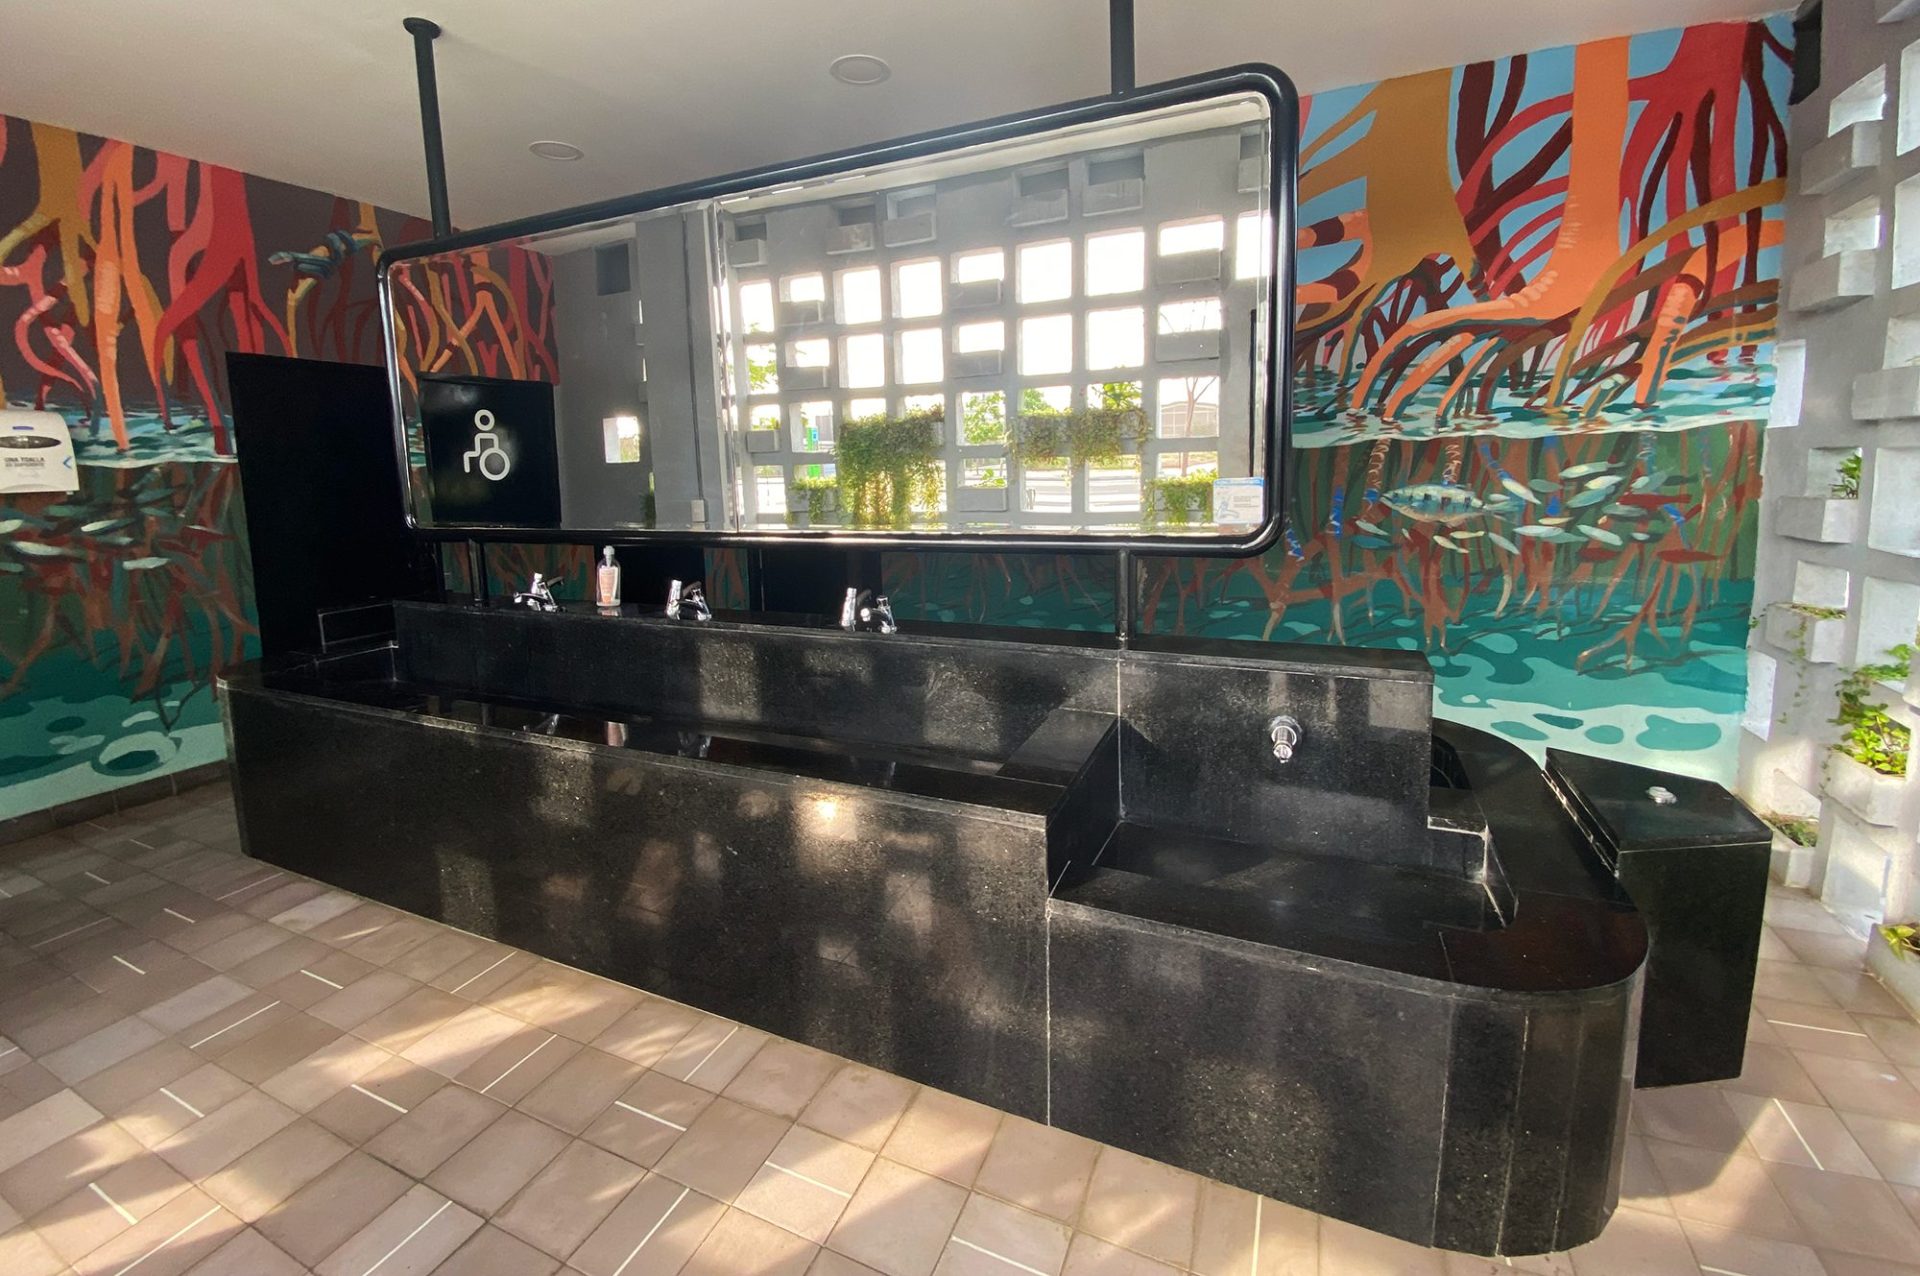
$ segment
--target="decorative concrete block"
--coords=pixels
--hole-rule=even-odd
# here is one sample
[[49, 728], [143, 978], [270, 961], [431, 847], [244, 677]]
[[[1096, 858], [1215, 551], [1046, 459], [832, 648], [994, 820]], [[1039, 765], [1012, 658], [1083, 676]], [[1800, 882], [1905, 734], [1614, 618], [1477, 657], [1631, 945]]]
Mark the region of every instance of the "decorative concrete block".
[[727, 264], [733, 267], [755, 267], [765, 265], [767, 260], [767, 242], [763, 239], [735, 239], [727, 243], [725, 251]]
[[1140, 210], [1144, 204], [1144, 180], [1140, 178], [1127, 178], [1088, 185], [1083, 194], [1082, 206], [1083, 216], [1094, 216]]
[[1802, 846], [1776, 830], [1773, 836], [1768, 874], [1776, 881], [1787, 886], [1804, 889], [1812, 884], [1815, 848]]
[[1002, 296], [1002, 279], [981, 279], [952, 283], [949, 292], [950, 305], [955, 309], [975, 308], [1000, 304]]
[[[1879, 978], [1896, 999], [1903, 1003], [1916, 1018], [1920, 1018], [1920, 958], [1906, 957], [1896, 952], [1875, 932], [1868, 947], [1867, 970]], [[1910, 919], [1901, 918], [1895, 920], [1906, 921]]]
[[1242, 158], [1238, 163], [1236, 188], [1239, 193], [1254, 193], [1261, 189], [1265, 176], [1265, 160], [1260, 157]]
[[876, 241], [875, 226], [870, 222], [861, 222], [848, 225], [837, 226], [830, 231], [827, 239], [826, 252], [831, 255], [842, 255], [873, 250]]
[[1920, 365], [1908, 365], [1864, 373], [1855, 378], [1852, 391], [1851, 412], [1857, 420], [1872, 421], [1920, 417]]
[[780, 376], [783, 388], [795, 390], [825, 389], [828, 382], [828, 369], [824, 366], [795, 366], [789, 365], [781, 369]]
[[1006, 487], [992, 488], [959, 487], [954, 494], [954, 507], [957, 512], [1005, 512], [1008, 508], [1008, 495]]
[[957, 378], [996, 376], [1002, 372], [1004, 352], [1000, 350], [983, 350], [968, 352], [956, 352], [951, 357], [951, 373]]
[[1871, 170], [1878, 164], [1881, 144], [1881, 123], [1877, 121], [1862, 121], [1851, 125], [1805, 151], [1800, 157], [1800, 193], [1807, 195], [1823, 195], [1838, 189], [1859, 174]]
[[1856, 761], [1846, 754], [1834, 750], [1828, 758], [1826, 794], [1829, 798], [1840, 803], [1865, 824], [1889, 828], [1897, 823], [1907, 786], [1906, 777], [1884, 775]]
[[1031, 226], [1063, 221], [1069, 216], [1069, 198], [1067, 190], [1017, 197], [1009, 218], [1010, 224], [1016, 226]]
[[927, 211], [922, 213], [890, 218], [883, 223], [882, 238], [887, 247], [899, 247], [931, 242], [937, 237], [937, 219], [935, 211]]
[[746, 432], [746, 446], [749, 453], [777, 452], [781, 447], [781, 431], [775, 427], [771, 429], [752, 429]]
[[824, 302], [820, 297], [802, 300], [782, 300], [778, 307], [780, 323], [784, 326], [801, 326], [819, 324], [822, 320], [824, 312]]
[[1857, 499], [1836, 499], [1810, 496], [1777, 498], [1774, 511], [1774, 529], [1778, 534], [1795, 539], [1827, 543], [1849, 543], [1857, 537], [1862, 502]]
[[1814, 313], [1836, 309], [1874, 293], [1877, 273], [1877, 253], [1870, 249], [1853, 249], [1834, 253], [1803, 266], [1793, 273], [1788, 289], [1789, 309], [1801, 313]]
[[1155, 274], [1157, 282], [1162, 285], [1218, 281], [1222, 275], [1224, 253], [1223, 249], [1211, 248], [1163, 255], [1156, 259]]
[[1155, 357], [1161, 361], [1175, 361], [1213, 359], [1220, 356], [1221, 334], [1217, 329], [1157, 334], [1155, 341]]
[[1766, 641], [1771, 645], [1798, 655], [1810, 663], [1827, 664], [1839, 663], [1844, 649], [1844, 616], [1815, 616], [1787, 604], [1777, 604], [1769, 609], [1764, 630]]

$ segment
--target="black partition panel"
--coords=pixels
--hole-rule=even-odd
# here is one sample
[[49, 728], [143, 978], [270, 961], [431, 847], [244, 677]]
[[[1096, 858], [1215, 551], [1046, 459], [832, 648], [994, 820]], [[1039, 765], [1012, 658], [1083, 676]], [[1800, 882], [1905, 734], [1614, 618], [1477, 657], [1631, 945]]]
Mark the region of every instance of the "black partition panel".
[[425, 598], [436, 588], [431, 563], [406, 527], [402, 496], [392, 459], [391, 406], [384, 369], [376, 366], [236, 353], [226, 356], [235, 436], [263, 655], [318, 647], [318, 611], [397, 598]]

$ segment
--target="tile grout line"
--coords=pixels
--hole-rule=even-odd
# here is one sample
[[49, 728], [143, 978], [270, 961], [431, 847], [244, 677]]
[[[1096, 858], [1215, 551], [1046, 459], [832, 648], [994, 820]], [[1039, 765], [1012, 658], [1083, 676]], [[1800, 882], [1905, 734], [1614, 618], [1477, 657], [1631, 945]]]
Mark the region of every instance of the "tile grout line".
[[345, 986], [304, 968], [300, 968], [299, 973], [324, 984], [336, 990], [341, 990]]
[[285, 876], [285, 872], [276, 872], [245, 884], [218, 896], [213, 897], [215, 902], [220, 902], [258, 886]]
[[680, 1132], [686, 1132], [687, 1127], [674, 1122], [621, 1100], [615, 1100], [615, 1106], [657, 1122]]
[[111, 958], [137, 975], [145, 976], [148, 972], [131, 962], [116, 954]]
[[196, 919], [187, 916], [169, 907], [163, 906], [162, 911], [183, 921], [189, 924], [196, 924]]
[[404, 1115], [408, 1113], [409, 1109], [379, 1095], [354, 1082], [350, 1084], [350, 1088]]
[[852, 1198], [852, 1193], [837, 1188], [803, 1173], [767, 1160], [765, 1166], [798, 1180], [820, 1188], [848, 1200]]
[[1002, 1263], [1035, 1276], [1048, 1276], [1048, 1273], [974, 1243], [955, 1234], [950, 1237], [952, 1242], [973, 1250]]
[[557, 1038], [557, 1033], [550, 1033], [548, 1038], [530, 1050], [517, 1061], [479, 1091], [484, 1095], [527, 1061]]
[[406, 1236], [364, 1272], [361, 1276], [370, 1276], [389, 1259], [436, 1220], [453, 1202], [448, 1199], [426, 1219], [419, 1224]]
[[498, 966], [508, 960], [514, 953], [510, 950], [484, 969], [470, 977], [454, 988], [449, 990], [451, 995], [456, 995], [471, 983], [489, 973]]
[[189, 1111], [196, 1118], [204, 1118], [205, 1113], [198, 1109], [193, 1105], [180, 1097], [168, 1088], [163, 1086], [159, 1092]]
[[734, 1023], [727, 1034], [708, 1051], [694, 1067], [690, 1069], [683, 1080], [691, 1082], [692, 1078], [739, 1030], [739, 1023]]
[[90, 1190], [111, 1208], [131, 1226], [138, 1223], [139, 1219], [135, 1216], [129, 1210], [109, 1196], [96, 1182], [90, 1181], [87, 1185]]
[[1793, 1118], [1777, 1096], [1771, 1100], [1785, 1120], [1812, 1161], [1815, 1169], [1824, 1172], [1824, 1166]]
[[666, 1222], [668, 1218], [691, 1191], [689, 1187], [683, 1187], [681, 1193], [667, 1208], [656, 1222], [622, 1262], [610, 1276], [621, 1276], [633, 1260]]
[[103, 916], [94, 920], [51, 937], [32, 944], [32, 948], [36, 949], [108, 922], [112, 919]]
[[219, 1211], [221, 1207], [216, 1204], [141, 1256], [117, 1271], [113, 1276], [123, 1276], [196, 1227], [207, 1218]]
[[242, 1025], [250, 1020], [280, 1004], [281, 1000], [277, 999], [219, 1030], [191, 1044], [189, 1049], [196, 1049], [223, 1034]]
[[1827, 1028], [1791, 1021], [1776, 1020], [1770, 1018], [1765, 1020], [1769, 1025], [1782, 1026], [1837, 1035], [1846, 1035], [1866, 1039], [1867, 1033], [1857, 1031]]

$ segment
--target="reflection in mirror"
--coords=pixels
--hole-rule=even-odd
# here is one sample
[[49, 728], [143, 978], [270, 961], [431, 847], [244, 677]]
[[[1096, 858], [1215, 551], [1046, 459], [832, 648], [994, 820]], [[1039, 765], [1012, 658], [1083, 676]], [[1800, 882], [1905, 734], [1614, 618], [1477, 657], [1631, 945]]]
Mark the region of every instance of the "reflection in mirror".
[[423, 526], [787, 534], [833, 532], [1021, 537], [1244, 537], [1265, 522], [1274, 210], [1269, 203], [1273, 121], [1265, 96], [1237, 93], [466, 249], [393, 260], [388, 285], [401, 419], [408, 436], [414, 512]]

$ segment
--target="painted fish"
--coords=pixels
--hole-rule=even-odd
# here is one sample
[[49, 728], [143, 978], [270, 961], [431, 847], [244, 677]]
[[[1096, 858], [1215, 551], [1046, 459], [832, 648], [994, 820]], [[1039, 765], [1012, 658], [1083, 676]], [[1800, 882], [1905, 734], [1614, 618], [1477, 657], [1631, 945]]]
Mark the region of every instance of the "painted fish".
[[1601, 544], [1614, 547], [1620, 547], [1625, 543], [1617, 533], [1595, 526], [1582, 524], [1574, 529], [1592, 540]]
[[1397, 489], [1382, 495], [1382, 503], [1404, 516], [1416, 521], [1452, 524], [1487, 516], [1493, 512], [1488, 503], [1469, 489], [1457, 485], [1426, 483]]
[[1609, 467], [1609, 462], [1587, 462], [1568, 467], [1561, 471], [1560, 476], [1562, 480], [1571, 480], [1605, 472]]
[[1495, 544], [1511, 553], [1519, 553], [1519, 548], [1514, 542], [1496, 532], [1489, 532], [1489, 539]]

